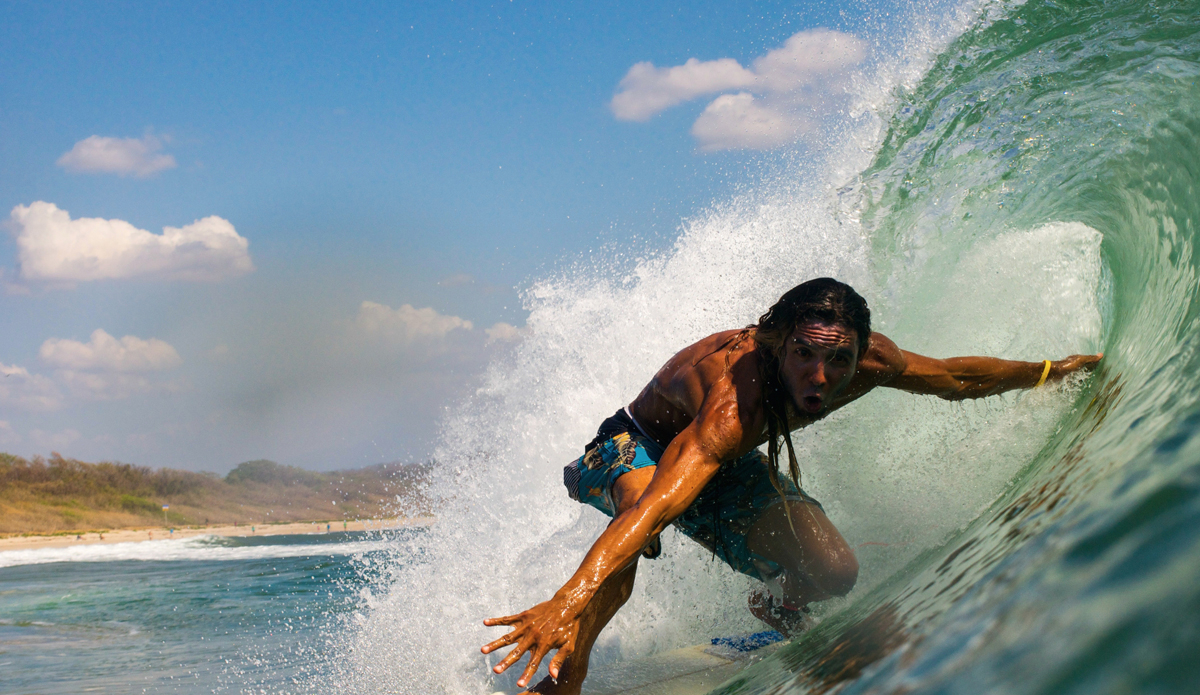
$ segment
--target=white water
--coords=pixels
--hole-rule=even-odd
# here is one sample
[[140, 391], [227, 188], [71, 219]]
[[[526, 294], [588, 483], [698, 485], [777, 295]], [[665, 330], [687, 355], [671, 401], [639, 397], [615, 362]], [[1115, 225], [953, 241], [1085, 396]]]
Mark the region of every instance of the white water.
[[[958, 16], [953, 25], [918, 33], [895, 58], [881, 59], [858, 83], [858, 108], [832, 129], [825, 159], [809, 158], [790, 167], [787, 174], [687, 222], [674, 249], [656, 258], [604, 260], [537, 284], [528, 295], [530, 333], [514, 354], [491, 366], [479, 391], [446, 422], [434, 490], [444, 498], [420, 564], [395, 564], [364, 597], [364, 607], [346, 627], [351, 645], [333, 659], [332, 681], [354, 692], [479, 693], [513, 688], [518, 669], [494, 678], [478, 647], [503, 633], [481, 625], [482, 618], [513, 613], [546, 599], [567, 579], [608, 519], [568, 499], [561, 484], [561, 466], [580, 455], [600, 421], [632, 398], [670, 354], [709, 332], [749, 324], [786, 290], [810, 277], [834, 276], [855, 286], [872, 306], [876, 327], [907, 348], [936, 356], [991, 353], [1032, 360], [1091, 350], [1100, 337], [1098, 233], [1076, 224], [1049, 223], [1030, 230], [1009, 230], [929, 264], [925, 259], [891, 259], [882, 277], [868, 239], [841, 190], [870, 159], [891, 89], [918, 76], [922, 57], [941, 48], [970, 18]], [[830, 517], [858, 549], [863, 571], [851, 600], [986, 506], [1045, 439], [1068, 399], [1061, 391], [1047, 390], [961, 405], [896, 393], [876, 393], [797, 435], [806, 489], [823, 502]], [[633, 658], [726, 634], [761, 629], [744, 608], [750, 580], [733, 573], [684, 537], [667, 531], [661, 560], [640, 563], [636, 593], [598, 641], [593, 663]], [[828, 602], [817, 613], [835, 610], [842, 602]]]
[[9, 550], [0, 552], [0, 568], [64, 562], [167, 561], [215, 561], [299, 557], [344, 556], [388, 549], [392, 544], [380, 540], [309, 544], [233, 546], [222, 545], [218, 536], [198, 536], [186, 539], [147, 541], [83, 545], [52, 548]]

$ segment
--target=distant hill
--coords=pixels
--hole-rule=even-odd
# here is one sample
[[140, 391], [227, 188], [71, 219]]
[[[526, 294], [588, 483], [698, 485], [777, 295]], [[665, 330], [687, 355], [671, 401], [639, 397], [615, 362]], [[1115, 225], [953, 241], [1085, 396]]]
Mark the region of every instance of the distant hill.
[[157, 469], [115, 462], [87, 463], [53, 454], [48, 460], [38, 456], [30, 460], [0, 452], [0, 534], [35, 533], [155, 526], [164, 525], [163, 504], [168, 505], [166, 524], [177, 526], [209, 524], [258, 523], [375, 518], [429, 513], [423, 493], [431, 467], [427, 464], [381, 464], [365, 468], [321, 473], [261, 460], [242, 463], [226, 476], [162, 468]]

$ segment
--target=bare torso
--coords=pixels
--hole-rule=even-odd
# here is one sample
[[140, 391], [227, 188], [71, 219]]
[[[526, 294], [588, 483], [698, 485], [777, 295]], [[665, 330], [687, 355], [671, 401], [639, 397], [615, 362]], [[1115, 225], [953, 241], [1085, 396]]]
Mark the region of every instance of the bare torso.
[[[689, 425], [715, 392], [722, 398], [733, 400], [745, 435], [737, 454], [742, 454], [766, 442], [765, 423], [761, 406], [761, 357], [751, 331], [739, 341], [739, 330], [729, 330], [713, 334], [683, 349], [667, 362], [629, 405], [629, 411], [646, 434], [665, 446]], [[789, 409], [789, 427], [794, 430], [821, 419], [831, 412], [859, 398], [903, 369], [903, 358], [894, 343], [880, 334], [872, 332], [867, 350], [858, 363], [856, 373], [847, 387], [832, 400], [823, 412], [813, 415]], [[725, 379], [732, 388], [716, 388]]]

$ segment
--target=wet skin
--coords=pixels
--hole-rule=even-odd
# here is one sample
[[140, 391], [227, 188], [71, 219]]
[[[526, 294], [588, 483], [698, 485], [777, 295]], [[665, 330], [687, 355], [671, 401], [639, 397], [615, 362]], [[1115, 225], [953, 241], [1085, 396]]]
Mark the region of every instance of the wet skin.
[[[673, 356], [630, 405], [630, 411], [649, 436], [668, 445], [658, 464], [621, 475], [613, 489], [619, 506], [614, 520], [591, 547], [578, 570], [549, 600], [516, 615], [484, 620], [485, 626], [508, 625], [514, 630], [482, 647], [485, 654], [511, 644], [518, 645], [493, 668], [500, 674], [528, 653], [532, 656], [517, 684], [525, 688], [541, 661], [553, 650], [548, 677], [531, 691], [578, 694], [586, 674], [588, 657], [597, 634], [630, 595], [641, 551], [695, 500], [723, 463], [743, 455], [766, 441], [765, 418], [761, 408], [760, 355], [752, 332], [745, 340], [737, 340], [738, 331], [725, 331], [705, 338]], [[813, 321], [798, 327], [785, 341], [779, 375], [790, 396], [789, 429], [801, 428], [881, 386], [953, 400], [982, 397], [1036, 385], [1042, 374], [1044, 363], [1011, 361], [988, 357], [931, 358], [904, 351], [883, 335], [872, 332], [863, 351], [853, 329]], [[818, 506], [790, 501], [768, 508], [746, 537], [750, 550], [784, 567], [780, 598], [798, 606], [849, 592], [857, 576], [857, 564], [847, 543]], [[1094, 368], [1103, 355], [1077, 355], [1052, 363], [1047, 381], [1059, 380], [1077, 370]]]

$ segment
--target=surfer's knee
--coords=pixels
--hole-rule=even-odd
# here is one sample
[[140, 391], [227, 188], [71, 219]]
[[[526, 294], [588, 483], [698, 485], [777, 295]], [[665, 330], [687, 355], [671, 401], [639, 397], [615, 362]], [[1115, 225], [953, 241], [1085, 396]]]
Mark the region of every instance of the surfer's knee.
[[838, 554], [829, 558], [820, 579], [821, 589], [832, 596], [843, 596], [849, 593], [856, 584], [859, 571], [858, 563], [852, 552]]
[[612, 491], [616, 508], [614, 518], [621, 515], [636, 504], [641, 497], [653, 476], [656, 466], [646, 466], [623, 474], [614, 482]]

